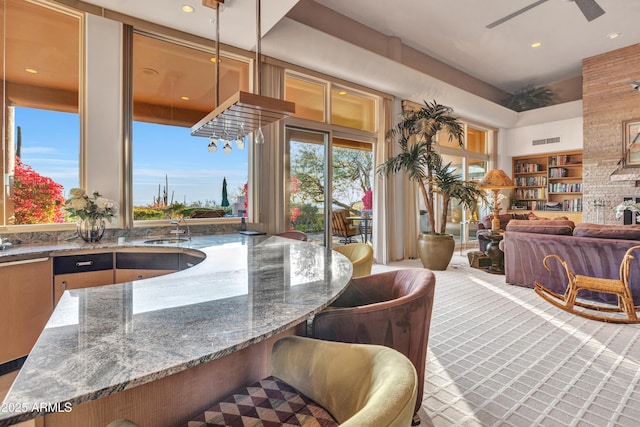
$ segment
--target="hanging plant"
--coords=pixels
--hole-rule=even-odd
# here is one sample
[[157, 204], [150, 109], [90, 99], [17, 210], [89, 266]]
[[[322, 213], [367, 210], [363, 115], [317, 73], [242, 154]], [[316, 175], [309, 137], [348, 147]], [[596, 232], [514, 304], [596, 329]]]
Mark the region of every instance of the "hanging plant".
[[502, 102], [504, 106], [518, 112], [520, 112], [551, 105], [553, 100], [554, 94], [552, 90], [544, 86], [536, 87], [531, 83], [515, 92]]

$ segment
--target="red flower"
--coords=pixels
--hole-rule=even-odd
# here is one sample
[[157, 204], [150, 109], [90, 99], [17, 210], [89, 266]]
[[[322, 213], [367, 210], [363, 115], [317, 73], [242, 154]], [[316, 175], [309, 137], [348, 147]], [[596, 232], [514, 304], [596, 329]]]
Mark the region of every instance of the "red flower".
[[63, 194], [63, 186], [57, 183], [50, 178], [41, 175], [25, 164], [16, 155], [15, 160], [14, 184], [13, 193], [15, 224], [27, 224], [60, 223], [64, 222], [64, 213], [62, 207], [65, 200]]
[[372, 191], [373, 190], [370, 189], [366, 190], [364, 195], [362, 199], [363, 205], [363, 209], [366, 210], [371, 210], [372, 208], [372, 202], [373, 200], [372, 195]]

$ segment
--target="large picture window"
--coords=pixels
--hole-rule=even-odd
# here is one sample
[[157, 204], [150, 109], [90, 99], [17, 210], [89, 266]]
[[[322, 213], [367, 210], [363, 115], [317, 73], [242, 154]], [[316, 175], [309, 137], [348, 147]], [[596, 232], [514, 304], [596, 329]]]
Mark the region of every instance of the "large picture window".
[[[157, 220], [176, 217], [211, 218], [223, 216], [240, 216], [245, 211], [243, 194], [248, 175], [248, 148], [235, 143], [229, 153], [220, 143], [216, 151], [208, 149], [209, 139], [190, 136], [190, 127], [215, 108], [215, 63], [218, 59], [206, 50], [135, 32], [133, 42], [133, 190], [134, 220]], [[249, 91], [249, 62], [224, 56], [220, 57], [220, 103], [239, 90]]]
[[81, 79], [81, 53], [82, 16], [62, 8], [26, 0], [3, 0], [1, 13], [4, 38], [2, 45], [2, 76], [4, 84], [3, 115], [4, 148], [2, 154], [0, 180], [3, 190], [0, 200], [0, 226], [62, 223], [67, 220], [62, 205], [70, 189], [80, 185], [80, 136], [79, 91]]

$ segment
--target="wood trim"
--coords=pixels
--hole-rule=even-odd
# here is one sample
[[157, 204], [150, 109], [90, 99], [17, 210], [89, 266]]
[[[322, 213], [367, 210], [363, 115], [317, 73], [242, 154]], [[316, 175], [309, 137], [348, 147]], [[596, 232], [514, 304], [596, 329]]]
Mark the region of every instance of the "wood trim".
[[217, 9], [221, 6], [219, 5], [224, 4], [224, 0], [202, 0], [202, 5], [206, 7], [207, 7], [218, 10]]

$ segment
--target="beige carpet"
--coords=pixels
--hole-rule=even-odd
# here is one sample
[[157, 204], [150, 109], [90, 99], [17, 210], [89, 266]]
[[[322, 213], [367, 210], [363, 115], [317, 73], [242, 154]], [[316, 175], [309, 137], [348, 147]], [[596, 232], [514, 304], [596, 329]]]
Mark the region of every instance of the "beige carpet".
[[[549, 304], [529, 289], [505, 284], [504, 276], [493, 275], [469, 267], [466, 256], [456, 254], [447, 270], [437, 273], [436, 292], [427, 360], [423, 406], [420, 414], [424, 426], [640, 426], [640, 325], [611, 324], [585, 319], [565, 312]], [[374, 272], [397, 268], [422, 267], [419, 261], [410, 260], [386, 266], [374, 265]]]

